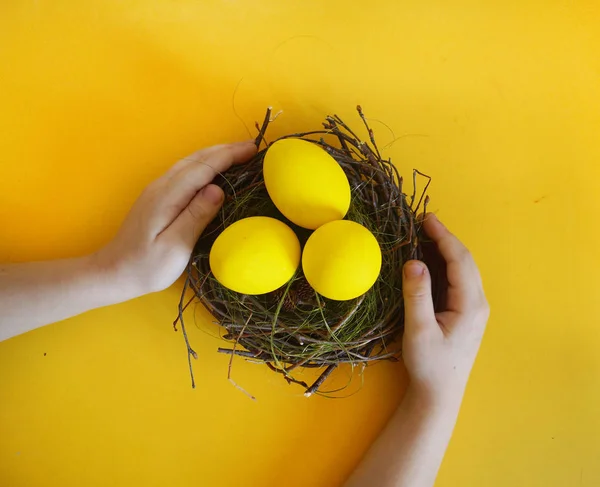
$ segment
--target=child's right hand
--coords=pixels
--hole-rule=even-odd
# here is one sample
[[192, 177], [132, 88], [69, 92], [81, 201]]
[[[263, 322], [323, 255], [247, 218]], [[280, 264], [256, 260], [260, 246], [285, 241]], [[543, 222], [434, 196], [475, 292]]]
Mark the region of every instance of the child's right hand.
[[429, 270], [423, 262], [408, 261], [404, 268], [405, 329], [403, 340], [403, 356], [410, 382], [402, 402], [347, 483], [346, 487], [363, 485], [426, 487], [433, 486], [454, 427], [468, 378], [480, 345], [489, 313], [489, 309], [483, 290], [479, 272], [472, 257], [464, 245], [445, 228], [434, 215], [429, 215], [424, 222], [424, 230], [436, 245], [447, 266], [448, 287], [446, 310], [435, 314]]
[[424, 230], [437, 246], [447, 265], [448, 292], [446, 310], [435, 314], [431, 291], [431, 278], [426, 265], [418, 261], [406, 262], [404, 269], [405, 329], [403, 341], [403, 355], [410, 382], [409, 391], [423, 402], [433, 407], [459, 406], [484, 333], [489, 314], [489, 308], [483, 289], [479, 271], [469, 251], [434, 215], [429, 214], [424, 222]]

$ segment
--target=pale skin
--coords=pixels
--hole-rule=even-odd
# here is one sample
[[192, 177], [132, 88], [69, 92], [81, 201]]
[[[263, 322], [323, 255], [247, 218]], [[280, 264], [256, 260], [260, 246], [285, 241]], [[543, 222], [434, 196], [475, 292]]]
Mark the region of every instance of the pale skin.
[[[182, 274], [197, 239], [219, 210], [223, 200], [223, 191], [211, 182], [217, 173], [225, 172], [231, 165], [245, 162], [257, 152], [253, 141], [211, 147], [197, 152], [176, 163], [167, 173], [149, 185], [135, 203], [117, 235], [108, 245], [91, 255], [77, 258], [44, 262], [0, 265], [0, 341], [93, 309], [121, 302], [169, 287]], [[489, 312], [477, 266], [466, 248], [434, 215], [425, 218], [424, 227], [446, 261], [449, 286], [446, 311], [435, 314], [433, 305], [430, 276], [426, 266], [417, 260], [409, 262], [404, 266], [405, 332], [403, 340], [404, 362], [409, 378], [409, 385], [398, 408], [347, 482], [345, 487], [428, 487], [433, 486], [456, 421], [468, 379], [482, 339]]]
[[346, 487], [376, 486], [381, 487], [428, 487], [433, 486], [455, 425], [469, 376], [479, 349], [489, 315], [489, 308], [483, 289], [478, 269], [469, 251], [433, 214], [424, 220], [425, 231], [436, 244], [447, 265], [448, 290], [446, 310], [435, 314], [431, 291], [431, 280], [428, 269], [422, 262], [410, 261], [404, 267], [405, 332], [403, 339], [403, 359], [409, 378], [409, 385], [400, 405], [348, 481]]

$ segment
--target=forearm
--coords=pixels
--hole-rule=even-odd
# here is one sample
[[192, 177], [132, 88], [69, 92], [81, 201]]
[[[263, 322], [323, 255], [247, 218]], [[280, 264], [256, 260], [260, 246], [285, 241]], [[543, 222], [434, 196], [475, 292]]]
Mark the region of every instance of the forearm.
[[223, 190], [211, 182], [216, 175], [224, 172], [233, 164], [244, 163], [256, 154], [257, 148], [253, 140], [211, 147], [197, 152], [179, 161], [169, 171], [146, 188], [136, 202], [115, 238], [93, 256], [47, 262], [7, 265], [0, 264], [0, 341], [44, 325], [76, 315], [91, 309], [124, 301], [148, 293], [165, 289], [176, 281], [188, 264], [190, 255], [201, 233], [220, 210], [224, 197]]
[[433, 486], [456, 421], [460, 404], [460, 397], [446, 399], [442, 401], [431, 400], [409, 388], [400, 406], [347, 483], [345, 487], [429, 487]]
[[91, 309], [122, 301], [124, 297], [108, 273], [96, 265], [94, 255], [80, 258], [18, 264], [0, 265], [0, 341], [48, 324], [82, 313]]

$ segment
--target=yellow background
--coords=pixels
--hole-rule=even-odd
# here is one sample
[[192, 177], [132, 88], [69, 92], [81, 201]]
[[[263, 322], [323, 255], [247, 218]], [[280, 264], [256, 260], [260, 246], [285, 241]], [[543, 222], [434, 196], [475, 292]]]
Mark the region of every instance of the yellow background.
[[[434, 176], [432, 207], [472, 249], [481, 268], [492, 309], [491, 321], [437, 485], [441, 487], [530, 486], [591, 486], [600, 485], [600, 295], [598, 281], [600, 246], [598, 180], [600, 173], [600, 10], [596, 1], [400, 1], [198, 0], [24, 1], [4, 0], [0, 4], [0, 261], [20, 261], [82, 255], [110, 240], [139, 191], [180, 157], [207, 144], [248, 138], [247, 130], [269, 104], [284, 111], [270, 136], [316, 127], [325, 114], [336, 112], [357, 126], [353, 107], [360, 102], [370, 117], [386, 122], [400, 138], [386, 151], [406, 175], [414, 167]], [[254, 403], [226, 382], [227, 357], [217, 355], [217, 329], [196, 309], [197, 327], [190, 326], [191, 339], [198, 352], [196, 391], [189, 388], [183, 340], [171, 327], [180, 288], [180, 283], [167, 291], [62, 322], [0, 344], [0, 484], [8, 486], [336, 486], [347, 475], [398, 402], [405, 382], [399, 366], [387, 363], [366, 369], [364, 389], [344, 400], [306, 398], [262, 366], [234, 361], [234, 378], [259, 399]], [[394, 138], [383, 125], [373, 122], [382, 146]]]

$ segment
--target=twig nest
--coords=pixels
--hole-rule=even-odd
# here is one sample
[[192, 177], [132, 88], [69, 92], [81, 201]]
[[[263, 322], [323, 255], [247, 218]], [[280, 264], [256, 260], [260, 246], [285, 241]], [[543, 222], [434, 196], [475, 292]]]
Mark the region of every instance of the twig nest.
[[[410, 197], [403, 192], [403, 181], [391, 161], [382, 157], [362, 111], [358, 106], [359, 115], [368, 133], [369, 143], [364, 142], [337, 116], [327, 117], [322, 129], [283, 137], [260, 152], [247, 164], [234, 167], [216, 181], [226, 193], [222, 211], [200, 238], [193, 252], [179, 309], [179, 316], [188, 348], [188, 358], [195, 354], [187, 341], [183, 319], [188, 287], [224, 327], [224, 339], [232, 341], [232, 348], [220, 347], [219, 352], [265, 364], [289, 382], [301, 385], [307, 395], [328, 393], [321, 388], [328, 376], [341, 364], [364, 365], [378, 360], [397, 359], [401, 352], [398, 340], [403, 330], [402, 268], [405, 261], [422, 257], [421, 223], [416, 216], [417, 212], [426, 211], [429, 177], [423, 191], [416, 190], [417, 171], [413, 172], [414, 189]], [[288, 226], [303, 248], [303, 265], [291, 276], [273, 280], [263, 287], [229, 285], [225, 274], [243, 274], [248, 283], [261, 281], [272, 265], [266, 259], [254, 267], [244, 265], [243, 249], [234, 249], [236, 240], [233, 234], [240, 221], [253, 217], [270, 218]], [[301, 367], [324, 368], [315, 384], [309, 385], [294, 377], [294, 371]], [[263, 142], [271, 114], [269, 109], [256, 141], [258, 147]], [[227, 252], [238, 252], [229, 268], [223, 261]], [[273, 163], [285, 156], [287, 166]], [[338, 143], [325, 142], [334, 136]]]

